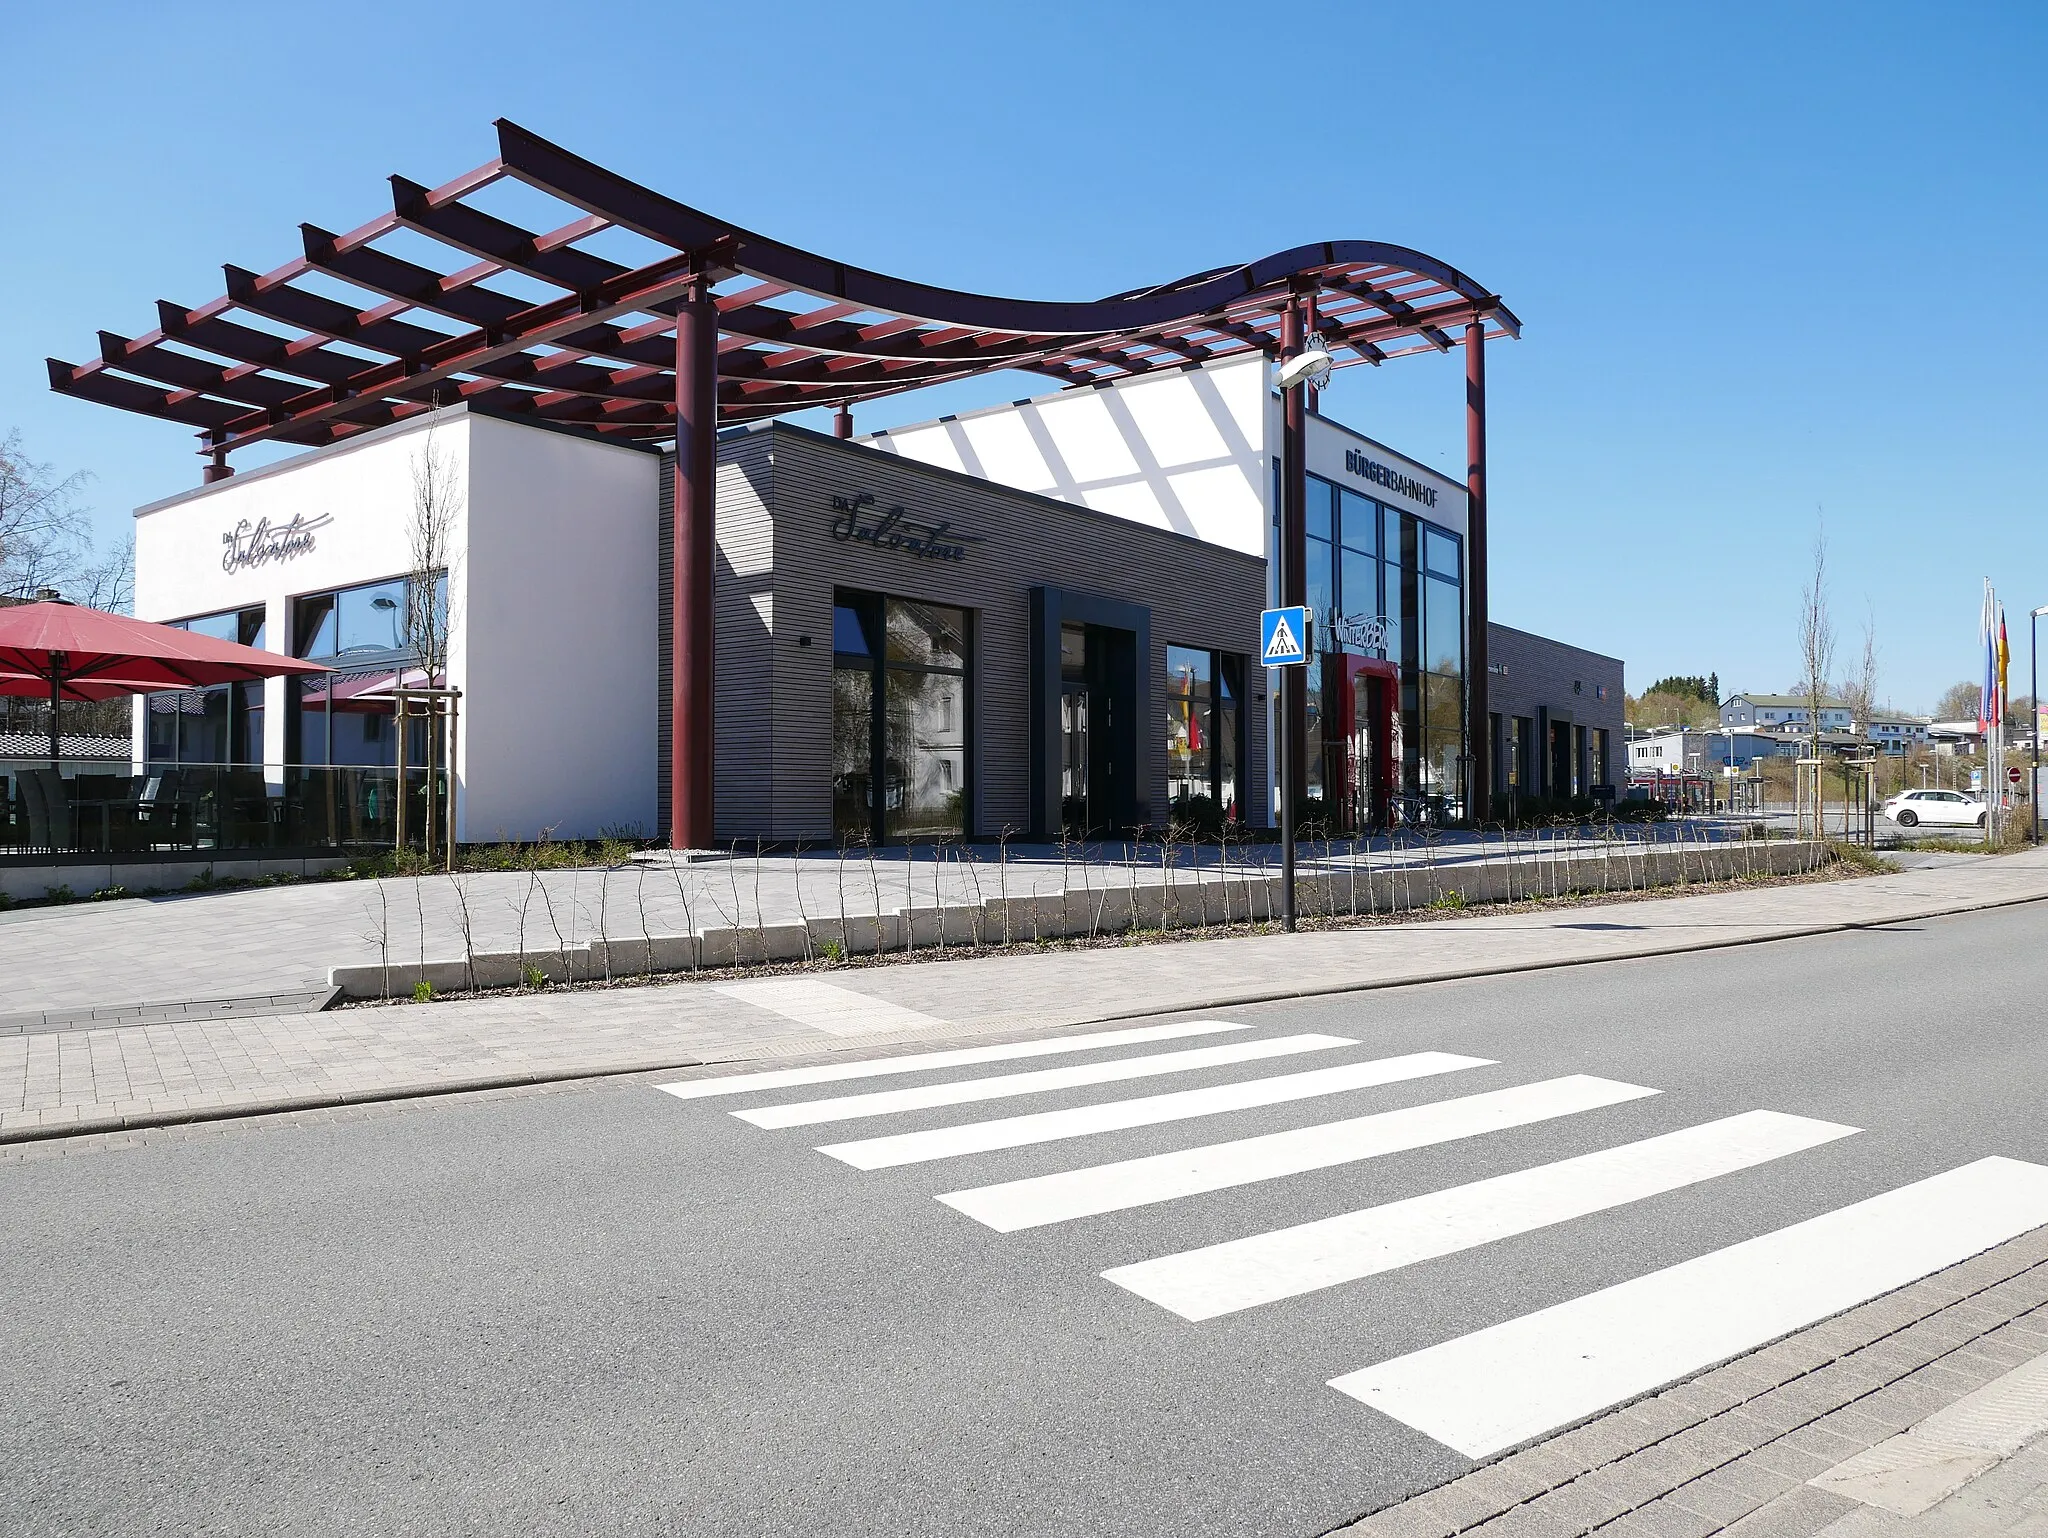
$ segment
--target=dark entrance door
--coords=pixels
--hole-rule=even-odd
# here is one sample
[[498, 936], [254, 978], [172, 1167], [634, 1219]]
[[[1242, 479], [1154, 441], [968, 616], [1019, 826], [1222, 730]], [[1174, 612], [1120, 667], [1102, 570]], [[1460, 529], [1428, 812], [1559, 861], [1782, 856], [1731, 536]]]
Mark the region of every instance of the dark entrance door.
[[1561, 798], [1573, 794], [1573, 722], [1552, 716], [1548, 723], [1549, 740], [1547, 745], [1548, 771], [1546, 790], [1550, 796]]
[[1062, 624], [1060, 634], [1061, 673], [1059, 703], [1061, 827], [1068, 838], [1099, 838], [1122, 831], [1132, 824], [1130, 799], [1136, 776], [1134, 641], [1129, 633], [1099, 624]]

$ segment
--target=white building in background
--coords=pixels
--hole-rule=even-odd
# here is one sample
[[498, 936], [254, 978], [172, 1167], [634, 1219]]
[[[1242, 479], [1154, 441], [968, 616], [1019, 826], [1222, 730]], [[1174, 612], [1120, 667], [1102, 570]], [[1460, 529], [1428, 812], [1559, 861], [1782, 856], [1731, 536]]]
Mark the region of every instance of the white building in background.
[[1643, 735], [1631, 739], [1628, 744], [1628, 769], [1631, 774], [1672, 774], [1703, 770], [1708, 762], [1708, 733], [1673, 730]]
[[1864, 735], [1883, 752], [1903, 754], [1912, 747], [1928, 742], [1929, 719], [1900, 713], [1874, 711], [1864, 728]]
[[[1722, 727], [1755, 727], [1767, 730], [1803, 729], [1809, 725], [1810, 701], [1798, 696], [1778, 694], [1737, 694], [1729, 697], [1719, 708]], [[1832, 699], [1821, 702], [1819, 726], [1824, 731], [1848, 731], [1853, 729], [1853, 711], [1847, 703]]]

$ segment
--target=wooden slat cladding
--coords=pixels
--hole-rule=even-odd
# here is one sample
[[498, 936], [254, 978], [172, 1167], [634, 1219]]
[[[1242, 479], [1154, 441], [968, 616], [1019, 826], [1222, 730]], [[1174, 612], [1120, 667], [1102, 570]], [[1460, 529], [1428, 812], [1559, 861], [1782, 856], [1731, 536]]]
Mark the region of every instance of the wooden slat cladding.
[[[973, 725], [970, 766], [975, 836], [1027, 826], [1029, 589], [1040, 584], [1146, 605], [1152, 612], [1151, 692], [1158, 720], [1139, 724], [1141, 782], [1155, 823], [1166, 808], [1165, 647], [1171, 643], [1232, 652], [1247, 657], [1248, 821], [1264, 817], [1264, 673], [1252, 665], [1265, 568], [1257, 557], [1033, 494], [1017, 491], [778, 423], [720, 443], [718, 486], [717, 641], [717, 823], [720, 840], [827, 838], [831, 835], [832, 598], [835, 585], [972, 610]], [[923, 524], [949, 522], [956, 533], [978, 537], [959, 560], [929, 557], [833, 537], [833, 498], [865, 494]], [[664, 473], [661, 518], [661, 689], [662, 817], [667, 822], [671, 475]]]

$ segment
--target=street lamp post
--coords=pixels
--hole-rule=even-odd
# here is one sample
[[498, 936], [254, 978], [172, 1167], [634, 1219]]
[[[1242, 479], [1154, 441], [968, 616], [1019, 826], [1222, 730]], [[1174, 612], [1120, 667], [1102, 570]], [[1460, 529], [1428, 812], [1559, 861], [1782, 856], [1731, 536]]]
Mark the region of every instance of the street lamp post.
[[2030, 707], [2034, 713], [2034, 780], [2028, 786], [2028, 805], [2034, 809], [2034, 843], [2042, 843], [2042, 614], [2048, 614], [2048, 604], [2043, 604], [2028, 616], [2028, 694], [2033, 697]]
[[[1320, 337], [1308, 336], [1306, 300], [1298, 297], [1283, 314], [1281, 366], [1276, 380], [1283, 400], [1281, 513], [1279, 535], [1279, 602], [1282, 607], [1300, 607], [1307, 602], [1305, 574], [1306, 540], [1305, 420], [1308, 388], [1319, 387], [1330, 371], [1332, 360]], [[1295, 875], [1298, 798], [1305, 780], [1306, 662], [1280, 668], [1279, 711], [1283, 929], [1292, 933], [1296, 927]], [[1300, 638], [1306, 652], [1309, 636]]]

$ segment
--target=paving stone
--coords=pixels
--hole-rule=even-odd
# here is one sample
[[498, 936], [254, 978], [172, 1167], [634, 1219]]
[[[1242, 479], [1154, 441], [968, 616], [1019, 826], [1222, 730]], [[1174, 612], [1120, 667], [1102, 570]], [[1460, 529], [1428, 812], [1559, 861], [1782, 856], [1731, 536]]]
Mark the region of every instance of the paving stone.
[[1617, 1418], [1610, 1416], [1595, 1420], [1552, 1439], [1550, 1444], [1566, 1457], [1579, 1461], [1588, 1469], [1596, 1468], [1634, 1451], [1642, 1440], [1618, 1424]]
[[1517, 1500], [1527, 1500], [1569, 1481], [1583, 1471], [1574, 1468], [1566, 1472], [1559, 1472], [1563, 1460], [1532, 1459], [1522, 1452], [1486, 1466], [1484, 1471], [1499, 1481], [1503, 1489], [1512, 1492]]
[[1642, 1400], [1616, 1413], [1616, 1422], [1636, 1433], [1639, 1445], [1670, 1436], [1689, 1427], [1703, 1423], [1724, 1406], [1717, 1395], [1690, 1393], [1690, 1385], [1682, 1385], [1653, 1398]]
[[1759, 1503], [1775, 1498], [1802, 1481], [1764, 1462], [1757, 1453], [1753, 1452], [1717, 1471], [1715, 1477], [1756, 1496]]
[[1725, 1379], [1718, 1381], [1709, 1376], [1678, 1385], [1632, 1409], [1669, 1406], [1680, 1412], [1689, 1412], [1691, 1421], [1703, 1421], [1755, 1395], [1736, 1388]]
[[1761, 1446], [1746, 1459], [1798, 1482], [1809, 1479], [1831, 1467], [1835, 1461], [1794, 1447], [1780, 1439]]
[[1666, 1496], [1629, 1512], [1628, 1520], [1645, 1528], [1657, 1538], [1705, 1538], [1725, 1525], [1720, 1521], [1703, 1515], [1680, 1503], [1673, 1496]]
[[1512, 1486], [1534, 1485], [1539, 1489], [1548, 1489], [1567, 1482], [1587, 1472], [1591, 1464], [1562, 1450], [1554, 1440], [1526, 1448], [1489, 1467]]
[[1555, 1533], [1588, 1533], [1624, 1514], [1641, 1502], [1619, 1497], [1613, 1490], [1593, 1482], [1593, 1476], [1588, 1479], [1563, 1487], [1535, 1499], [1518, 1509], [1538, 1530]]
[[1726, 1470], [1720, 1470], [1678, 1487], [1668, 1498], [1714, 1521], [1717, 1526], [1724, 1526], [1766, 1504], [1779, 1490], [1759, 1490], [1744, 1479], [1729, 1477]]
[[1625, 1511], [1669, 1492], [1685, 1478], [1683, 1462], [1654, 1448], [1644, 1450], [1587, 1475], [1566, 1488], [1590, 1490], [1598, 1499], [1621, 1501], [1620, 1510]]
[[1751, 1451], [1750, 1446], [1704, 1425], [1691, 1428], [1659, 1444], [1662, 1450], [1681, 1463], [1695, 1477]]
[[1780, 1435], [1817, 1420], [1820, 1416], [1815, 1411], [1774, 1394], [1746, 1402], [1738, 1411], [1730, 1412], [1730, 1419], [1737, 1425], [1749, 1424], [1764, 1427], [1771, 1436]]
[[1803, 1485], [1797, 1487], [1730, 1525], [1726, 1530], [1730, 1538], [1811, 1538], [1851, 1511], [1859, 1509], [1854, 1502]]
[[1830, 1430], [1818, 1423], [1813, 1423], [1790, 1433], [1781, 1441], [1797, 1450], [1823, 1457], [1830, 1466], [1866, 1449], [1870, 1444]]
[[1717, 1431], [1733, 1440], [1753, 1447], [1762, 1445], [1773, 1440], [1790, 1428], [1787, 1424], [1775, 1424], [1750, 1413], [1749, 1406], [1752, 1402], [1724, 1412], [1708, 1423]]

